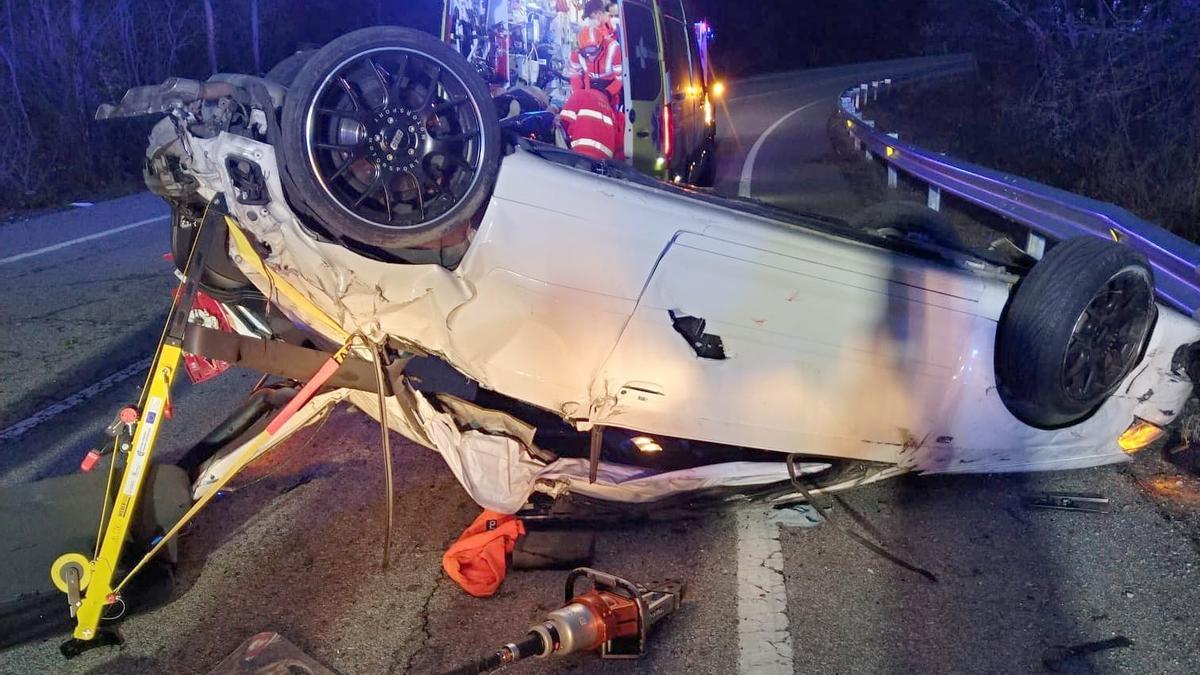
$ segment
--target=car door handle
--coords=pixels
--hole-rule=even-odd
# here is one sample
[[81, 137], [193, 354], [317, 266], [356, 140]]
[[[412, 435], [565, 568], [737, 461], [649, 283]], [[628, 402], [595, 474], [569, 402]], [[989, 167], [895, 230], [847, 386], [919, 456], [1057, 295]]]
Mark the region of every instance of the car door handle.
[[636, 135], [640, 138], [647, 138], [651, 135], [649, 130], [641, 130], [637, 131]]

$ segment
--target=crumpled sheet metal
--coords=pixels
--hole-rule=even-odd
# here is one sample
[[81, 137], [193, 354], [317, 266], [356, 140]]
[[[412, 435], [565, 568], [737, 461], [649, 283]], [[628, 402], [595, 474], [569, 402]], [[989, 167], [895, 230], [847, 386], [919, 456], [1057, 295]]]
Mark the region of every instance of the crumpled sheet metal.
[[[627, 503], [645, 503], [678, 494], [718, 487], [748, 487], [788, 481], [789, 476], [785, 462], [729, 462], [667, 472], [651, 472], [643, 468], [617, 464], [601, 463], [595, 484], [588, 483], [588, 460], [564, 457], [549, 465], [538, 477], [542, 483], [555, 485], [555, 489], [604, 500]], [[797, 471], [802, 475], [814, 474], [830, 468], [831, 464], [819, 462], [796, 463]]]
[[[500, 424], [486, 431], [474, 429], [464, 431], [450, 414], [437, 411], [421, 393], [410, 390], [422, 426], [418, 431], [411, 428], [397, 398], [387, 398], [389, 427], [411, 438], [423, 437], [431, 448], [439, 452], [461, 485], [480, 506], [502, 513], [515, 513], [525, 504], [535, 489], [556, 495], [566, 491], [603, 500], [630, 503], [644, 503], [681, 493], [713, 487], [740, 487], [769, 484], [788, 480], [786, 463], [732, 462], [669, 472], [655, 472], [643, 468], [607, 463], [600, 464], [596, 484], [588, 483], [588, 461], [583, 459], [562, 458], [547, 464], [531, 456], [522, 441], [509, 435], [513, 430]], [[378, 404], [375, 395], [363, 392], [350, 392], [346, 398], [372, 416], [378, 416]], [[798, 463], [797, 468], [803, 474], [817, 473], [830, 467], [826, 462]]]
[[[377, 343], [388, 337], [386, 327], [404, 326], [403, 337], [417, 340], [424, 351], [442, 353], [448, 350], [450, 342], [444, 317], [472, 295], [467, 284], [441, 267], [430, 265], [392, 265], [361, 257], [336, 244], [320, 242], [301, 232], [295, 225], [270, 227], [247, 226], [247, 219], [237, 221], [272, 251], [262, 261], [276, 278], [288, 282], [293, 289], [347, 333], [360, 332]], [[268, 292], [275, 290], [272, 280], [258, 270], [249, 270], [258, 273], [250, 279], [255, 286]], [[294, 305], [288, 317], [304, 325], [310, 319], [311, 311], [299, 311]], [[247, 266], [234, 259], [245, 272]]]

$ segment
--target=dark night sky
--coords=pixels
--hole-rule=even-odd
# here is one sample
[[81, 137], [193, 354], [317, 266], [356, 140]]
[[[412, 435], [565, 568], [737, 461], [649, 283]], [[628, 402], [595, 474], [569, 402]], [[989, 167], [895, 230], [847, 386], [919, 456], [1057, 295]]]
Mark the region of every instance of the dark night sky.
[[730, 75], [857, 62], [919, 53], [924, 46], [922, 27], [926, 17], [926, 0], [685, 0], [685, 8], [696, 18], [707, 18], [717, 31], [714, 52], [718, 68]]
[[[829, 65], [908, 55], [920, 52], [925, 45], [922, 27], [926, 19], [926, 0], [685, 0], [686, 5], [696, 19], [708, 18], [718, 32], [714, 47], [719, 69], [730, 75], [783, 69]], [[437, 30], [442, 4], [441, 0], [401, 0], [384, 6], [385, 19], [432, 31]], [[340, 19], [334, 14], [320, 24], [330, 38], [362, 23], [351, 17]]]
[[730, 75], [773, 70], [829, 65], [908, 55], [919, 52], [925, 44], [921, 29], [926, 17], [925, 0], [738, 0], [690, 0], [695, 14], [707, 16], [718, 31], [714, 49], [719, 67]]

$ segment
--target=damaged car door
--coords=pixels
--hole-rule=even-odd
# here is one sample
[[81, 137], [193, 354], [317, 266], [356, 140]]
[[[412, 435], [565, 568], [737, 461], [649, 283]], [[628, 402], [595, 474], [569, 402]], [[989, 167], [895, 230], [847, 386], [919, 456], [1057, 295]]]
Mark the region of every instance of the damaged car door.
[[958, 396], [959, 371], [973, 366], [972, 355], [983, 353], [975, 342], [995, 326], [975, 314], [986, 288], [978, 277], [908, 256], [807, 230], [779, 226], [739, 214], [739, 222], [726, 222], [676, 236], [660, 260], [614, 350], [593, 382], [593, 398], [608, 402], [594, 422], [656, 431], [661, 434], [760, 448], [890, 462], [941, 427]]

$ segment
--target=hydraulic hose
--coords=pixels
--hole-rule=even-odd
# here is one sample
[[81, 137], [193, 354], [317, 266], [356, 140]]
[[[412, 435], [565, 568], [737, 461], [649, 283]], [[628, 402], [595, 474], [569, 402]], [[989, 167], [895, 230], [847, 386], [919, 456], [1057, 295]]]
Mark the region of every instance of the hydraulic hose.
[[446, 673], [446, 675], [477, 675], [481, 673], [488, 673], [515, 662], [533, 656], [542, 656], [547, 651], [543, 639], [538, 633], [530, 632], [520, 641], [506, 645], [487, 656], [462, 665]]

